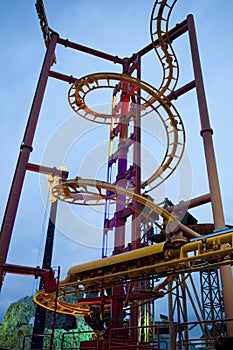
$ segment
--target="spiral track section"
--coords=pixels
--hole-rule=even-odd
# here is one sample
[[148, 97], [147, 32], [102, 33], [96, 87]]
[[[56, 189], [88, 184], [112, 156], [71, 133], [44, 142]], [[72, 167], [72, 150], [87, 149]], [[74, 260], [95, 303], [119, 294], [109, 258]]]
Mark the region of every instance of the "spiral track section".
[[[178, 80], [179, 72], [178, 62], [169, 38], [169, 19], [176, 0], [156, 0], [151, 15], [150, 28], [151, 38], [163, 71], [162, 80], [158, 89], [143, 81], [126, 74], [108, 73], [104, 72], [87, 75], [76, 81], [71, 87], [68, 94], [68, 100], [71, 107], [79, 116], [93, 122], [103, 124], [110, 124], [112, 120], [112, 114], [102, 113], [96, 111], [86, 104], [88, 94], [99, 89], [117, 89], [131, 100], [127, 121], [134, 120], [136, 113], [133, 101], [137, 100], [139, 90], [141, 100], [140, 111], [141, 117], [153, 112], [160, 118], [166, 132], [166, 149], [165, 154], [157, 170], [145, 181], [140, 186], [147, 192], [161, 184], [172, 174], [178, 165], [184, 152], [185, 136], [184, 128], [181, 117], [175, 107], [165, 95], [175, 89]], [[63, 181], [58, 185], [53, 187], [52, 193], [58, 199], [71, 204], [82, 205], [95, 205], [104, 204], [107, 199], [114, 202], [120, 198], [119, 194], [126, 198], [126, 202], [121, 203], [137, 212], [139, 203], [146, 209], [139, 213], [151, 221], [153, 217], [160, 216], [165, 223], [182, 231], [192, 237], [198, 237], [197, 233], [182, 225], [177, 218], [154, 203], [128, 189], [105, 182], [77, 177], [71, 180]], [[84, 305], [68, 303], [65, 299], [66, 294], [78, 293], [88, 290], [88, 282], [74, 281], [72, 275], [67, 279], [59, 283], [57, 305], [55, 301], [56, 297], [55, 293], [47, 293], [43, 290], [38, 292], [35, 296], [36, 303], [51, 310], [74, 315], [90, 315], [90, 308]], [[120, 113], [114, 115], [115, 124], [120, 122]], [[172, 280], [170, 276], [161, 284], [162, 288]], [[154, 221], [164, 233], [169, 241], [169, 232], [164, 232], [163, 227]]]
[[[161, 64], [163, 72], [163, 76], [161, 84], [158, 89], [162, 96], [168, 91], [174, 90], [177, 84], [179, 75], [179, 67], [178, 62], [169, 37], [169, 20], [174, 6], [177, 0], [156, 0], [154, 4], [151, 16], [150, 25], [150, 29], [151, 39], [155, 49], [157, 55]], [[158, 39], [159, 45], [155, 45], [156, 39]]]

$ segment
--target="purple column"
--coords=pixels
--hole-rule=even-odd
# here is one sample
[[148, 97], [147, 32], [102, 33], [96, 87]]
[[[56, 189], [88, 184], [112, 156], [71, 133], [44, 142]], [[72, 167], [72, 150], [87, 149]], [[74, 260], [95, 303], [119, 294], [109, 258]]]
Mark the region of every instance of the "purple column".
[[[53, 57], [57, 41], [59, 37], [57, 33], [53, 33], [47, 49], [42, 68], [37, 87], [31, 109], [26, 128], [22, 144], [21, 143], [20, 151], [12, 184], [2, 224], [0, 242], [0, 265], [4, 264], [6, 261], [15, 220], [26, 171], [27, 165], [32, 147], [33, 139], [34, 137], [40, 110], [42, 103], [45, 90]], [[1, 290], [3, 279], [3, 269], [0, 267], [0, 288]]]
[[[129, 97], [122, 92], [121, 97], [121, 115], [119, 123], [120, 131], [119, 135], [118, 154], [118, 173], [116, 179], [117, 185], [125, 188], [126, 184], [125, 173], [127, 169], [127, 152], [126, 141], [128, 137], [128, 123], [126, 117], [128, 113], [129, 101]], [[123, 301], [124, 291], [123, 286], [117, 286], [112, 288], [112, 301], [111, 320], [112, 318], [111, 328], [122, 328], [122, 331], [113, 332], [113, 336], [121, 337], [125, 336], [125, 331], [123, 328]], [[115, 229], [114, 246], [114, 250], [115, 254], [119, 254], [125, 246], [125, 229], [126, 219], [122, 215], [122, 211], [125, 207], [125, 205], [116, 201], [116, 211], [115, 215], [116, 221]], [[127, 73], [129, 65], [128, 59], [125, 59], [123, 67], [123, 73]], [[117, 193], [117, 199], [125, 203], [125, 196]], [[121, 88], [123, 89], [127, 83], [122, 82]]]
[[[136, 117], [134, 121], [134, 139], [135, 141], [133, 153], [133, 160], [135, 172], [135, 193], [140, 194], [141, 192], [141, 95], [139, 87], [137, 90], [136, 111]], [[139, 248], [140, 244], [141, 230], [141, 215], [137, 212], [134, 211], [132, 214], [132, 228], [131, 239], [132, 245], [131, 249], [135, 249]], [[130, 336], [133, 341], [138, 341], [139, 331], [137, 328], [140, 316], [140, 308], [133, 307], [130, 311], [130, 327], [133, 327], [130, 331]], [[139, 53], [137, 56], [137, 79], [141, 80], [141, 57]], [[134, 204], [139, 211], [140, 209], [141, 203], [135, 202]], [[134, 284], [135, 289], [140, 287], [140, 281]]]
[[[119, 134], [118, 157], [118, 173], [116, 179], [117, 185], [125, 188], [126, 184], [125, 173], [127, 169], [127, 158], [128, 150], [126, 146], [126, 142], [128, 137], [128, 122], [126, 118], [128, 113], [129, 103], [129, 96], [128, 96], [122, 92], [121, 95], [121, 115], [119, 123], [120, 132]], [[125, 227], [126, 219], [122, 215], [121, 211], [126, 207], [122, 204], [116, 201], [116, 217], [115, 238], [114, 243], [115, 253], [120, 253], [125, 245]], [[125, 57], [123, 67], [123, 73], [127, 74], [129, 66], [129, 60]], [[118, 199], [125, 203], [125, 195], [118, 194]], [[121, 88], [123, 89], [124, 87], [128, 88], [128, 83], [122, 82]]]

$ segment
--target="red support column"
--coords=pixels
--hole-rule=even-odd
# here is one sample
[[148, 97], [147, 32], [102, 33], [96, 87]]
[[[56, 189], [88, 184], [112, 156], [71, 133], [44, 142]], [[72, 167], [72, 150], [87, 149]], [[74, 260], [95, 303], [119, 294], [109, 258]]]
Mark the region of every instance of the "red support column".
[[[32, 147], [33, 140], [39, 116], [40, 109], [42, 104], [44, 94], [55, 49], [58, 38], [59, 37], [57, 33], [53, 33], [47, 49], [42, 68], [37, 87], [29, 116], [28, 121], [20, 151], [12, 184], [2, 224], [0, 242], [0, 265], [5, 264], [8, 252], [13, 229], [21, 193], [24, 181], [27, 165]], [[3, 271], [0, 267], [0, 290], [3, 282]]]
[[[216, 162], [212, 137], [213, 131], [210, 125], [208, 110], [205, 93], [200, 60], [196, 36], [195, 30], [194, 19], [192, 15], [189, 15], [187, 20], [191, 50], [196, 86], [197, 95], [201, 124], [201, 135], [203, 140], [208, 176], [211, 198], [212, 209], [214, 221], [215, 229], [219, 229], [225, 227], [225, 223], [222, 205], [221, 195]], [[222, 283], [224, 306], [226, 318], [233, 318], [233, 305], [232, 300], [233, 280], [232, 278], [231, 265], [220, 267]], [[227, 327], [228, 335], [233, 336], [233, 322], [228, 322]]]

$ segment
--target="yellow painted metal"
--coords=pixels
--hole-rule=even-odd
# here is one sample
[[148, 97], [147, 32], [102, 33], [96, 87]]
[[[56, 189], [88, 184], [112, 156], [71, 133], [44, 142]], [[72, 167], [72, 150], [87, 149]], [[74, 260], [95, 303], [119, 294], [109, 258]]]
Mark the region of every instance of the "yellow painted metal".
[[[200, 235], [181, 223], [178, 218], [145, 197], [125, 188], [101, 181], [89, 179], [83, 179], [79, 177], [74, 178], [76, 179], [64, 181], [59, 185], [52, 188], [53, 195], [61, 200], [72, 204], [93, 205], [103, 203], [107, 199], [114, 201], [117, 197], [119, 203], [119, 194], [125, 195], [127, 201], [122, 203], [130, 208], [137, 212], [137, 211], [148, 220], [154, 222], [163, 231], [162, 226], [158, 224], [158, 222], [153, 219], [154, 214], [157, 214], [163, 218], [167, 224], [173, 224], [173, 229], [180, 230], [188, 237], [198, 237]], [[146, 210], [139, 210], [138, 207], [136, 203], [141, 204]], [[164, 232], [165, 236], [166, 232]]]
[[[74, 315], [87, 315], [91, 313], [88, 306], [68, 303], [62, 299], [69, 294], [115, 286], [118, 283], [130, 283], [136, 280], [150, 278], [151, 276], [158, 277], [174, 276], [180, 273], [196, 271], [207, 268], [232, 263], [233, 245], [233, 232], [227, 233], [193, 242], [179, 241], [170, 242], [168, 232], [163, 232], [169, 241], [159, 244], [88, 263], [75, 266], [69, 269], [66, 279], [60, 282], [57, 311]], [[140, 97], [142, 102], [141, 109], [142, 116], [155, 111], [164, 125], [167, 136], [167, 148], [165, 156], [157, 170], [142, 184], [142, 188], [148, 190], [156, 187], [168, 178], [176, 168], [183, 154], [185, 139], [183, 123], [176, 108], [166, 99], [165, 92], [174, 90], [177, 82], [179, 69], [178, 63], [169, 39], [168, 26], [170, 15], [176, 0], [156, 0], [151, 17], [151, 36], [153, 43], [158, 38], [160, 44], [154, 47], [163, 67], [163, 79], [158, 90], [142, 81], [125, 74], [109, 73], [98, 73], [89, 75], [80, 79], [72, 85], [69, 91], [69, 103], [76, 113], [85, 118], [92, 121], [105, 124], [119, 122], [119, 116], [116, 111], [113, 121], [112, 114], [98, 113], [87, 106], [85, 99], [87, 94], [94, 90], [104, 88], [114, 88], [118, 86], [120, 90], [135, 98], [140, 90], [147, 93]], [[162, 217], [165, 223], [173, 225], [173, 229], [180, 230], [188, 237], [198, 237], [199, 235], [194, 231], [181, 224], [178, 218], [144, 197], [127, 189], [100, 181], [77, 178], [71, 180], [63, 181], [52, 188], [52, 194], [61, 200], [72, 204], [91, 205], [104, 204], [107, 198], [112, 202], [119, 198], [119, 194], [123, 194], [126, 199], [125, 205], [137, 212], [139, 203], [145, 210], [139, 213], [151, 222], [155, 213]], [[42, 290], [35, 295], [35, 302], [53, 311], [55, 307], [55, 293], [47, 293]], [[132, 104], [129, 116], [131, 120], [135, 118], [135, 110]], [[43, 7], [38, 10], [46, 19]], [[43, 2], [38, 0], [36, 4], [42, 6]], [[46, 40], [49, 34], [46, 31]], [[162, 230], [164, 229], [155, 222]], [[156, 22], [156, 29], [153, 28]]]
[[[60, 181], [61, 178], [59, 176], [53, 175], [49, 174], [51, 175], [48, 175], [48, 183], [50, 191], [50, 196], [49, 200], [52, 202], [54, 202], [58, 199], [53, 195], [52, 190], [54, 186], [59, 185]], [[67, 167], [65, 166], [60, 166], [57, 168], [64, 171], [67, 170]]]
[[204, 240], [200, 240], [193, 242], [186, 242], [183, 240], [176, 240], [173, 242], [167, 242], [154, 245], [118, 255], [88, 263], [75, 266], [69, 269], [66, 279], [60, 284], [63, 285], [75, 282], [84, 286], [96, 286], [98, 283], [100, 288], [106, 284], [112, 285], [118, 281], [130, 281], [130, 279], [147, 277], [154, 274], [157, 278], [177, 274], [184, 271], [189, 272], [190, 269], [200, 270], [206, 268], [211, 260], [210, 264], [214, 263], [214, 259], [218, 259], [218, 265], [229, 263], [230, 255], [233, 255], [233, 232], [230, 233], [224, 234]]
[[[179, 67], [178, 62], [169, 37], [169, 27], [168, 27], [170, 15], [177, 0], [156, 0], [153, 7], [151, 15], [150, 26], [150, 31], [152, 43], [154, 44], [154, 48], [157, 55], [161, 64], [163, 70], [163, 74], [162, 81], [158, 90], [163, 94], [167, 91], [171, 91], [174, 90], [178, 81], [179, 71]], [[159, 45], [155, 45], [156, 38], [159, 42]]]
[[163, 256], [163, 250], [165, 242], [158, 244], [138, 249], [120, 254], [115, 255], [111, 257], [106, 258], [89, 262], [84, 264], [74, 266], [69, 269], [67, 282], [70, 282], [69, 276], [75, 275], [79, 276], [79, 273], [83, 273], [89, 271], [95, 271], [102, 268], [107, 267], [110, 269], [118, 268], [124, 263], [135, 264], [135, 261], [139, 261], [146, 257], [154, 256], [156, 254], [158, 257], [161, 253]]
[[[69, 91], [69, 102], [74, 111], [80, 116], [88, 120], [106, 124], [111, 123], [113, 115], [104, 113], [96, 112], [86, 104], [87, 94], [102, 88], [110, 88], [114, 89], [119, 82], [123, 83], [124, 91], [133, 96], [137, 99], [140, 90], [146, 93], [139, 96], [142, 102], [140, 107], [142, 117], [152, 112], [156, 113], [165, 128], [167, 143], [164, 157], [158, 169], [142, 184], [142, 189], [153, 183], [153, 187], [156, 187], [168, 178], [176, 168], [179, 163], [184, 151], [185, 137], [184, 126], [178, 111], [173, 104], [169, 101], [157, 90], [152, 86], [145, 82], [124, 74], [112, 73], [100, 73], [92, 74], [81, 78], [72, 85]], [[132, 105], [129, 113], [130, 119], [134, 119], [136, 115], [135, 109], [140, 106]], [[114, 113], [114, 122], [119, 122], [120, 113]]]
[[[86, 102], [86, 96], [94, 90], [106, 88], [116, 89], [120, 92], [126, 93], [135, 99], [140, 98], [141, 104], [141, 115], [142, 117], [152, 112], [156, 112], [158, 117], [160, 118], [165, 128], [167, 139], [167, 148], [163, 159], [159, 167], [147, 180], [142, 183], [142, 188], [148, 192], [160, 185], [163, 182], [172, 174], [178, 165], [184, 152], [185, 136], [183, 124], [178, 112], [172, 103], [166, 98], [165, 93], [173, 90], [177, 84], [179, 72], [179, 65], [169, 37], [169, 21], [172, 10], [177, 0], [156, 0], [152, 12], [150, 25], [151, 37], [153, 43], [158, 39], [159, 44], [153, 46], [160, 61], [163, 72], [163, 77], [159, 88], [157, 89], [143, 81], [124, 74], [105, 72], [91, 74], [78, 79], [71, 87], [69, 91], [68, 98], [71, 107], [77, 114], [86, 119], [99, 123], [111, 123], [113, 120], [111, 114], [97, 112], [88, 106]], [[129, 119], [134, 119], [136, 115], [135, 108], [140, 107], [131, 105], [129, 115]], [[119, 123], [120, 113], [114, 112], [114, 123]], [[110, 155], [112, 142], [110, 140]], [[114, 93], [114, 104], [116, 103]], [[146, 94], [140, 93], [145, 92]]]
[[56, 310], [56, 311], [60, 313], [67, 314], [75, 316], [84, 316], [89, 315], [92, 313], [89, 306], [86, 306], [77, 304], [73, 304], [60, 299], [70, 294], [67, 290], [65, 294], [61, 288], [60, 293], [56, 304], [56, 293], [47, 293], [43, 290], [41, 290], [34, 295], [34, 301], [42, 307], [43, 307], [52, 311]]
[[[157, 244], [114, 256], [71, 267], [68, 272], [65, 280], [61, 281], [59, 285], [58, 312], [77, 315], [90, 313], [90, 309], [86, 305], [72, 304], [68, 303], [62, 300], [64, 296], [74, 293], [79, 293], [84, 291], [99, 290], [103, 288], [109, 288], [121, 283], [132, 283], [136, 280], [154, 277], [160, 278], [165, 277], [174, 277], [180, 273], [198, 271], [211, 267], [215, 267], [232, 263], [233, 247], [233, 231], [225, 234], [198, 240], [194, 242], [190, 242], [183, 240], [176, 240]], [[55, 306], [55, 293], [46, 293], [42, 290], [35, 295], [35, 302], [48, 309], [53, 310]], [[157, 288], [164, 288], [164, 283], [160, 284]]]

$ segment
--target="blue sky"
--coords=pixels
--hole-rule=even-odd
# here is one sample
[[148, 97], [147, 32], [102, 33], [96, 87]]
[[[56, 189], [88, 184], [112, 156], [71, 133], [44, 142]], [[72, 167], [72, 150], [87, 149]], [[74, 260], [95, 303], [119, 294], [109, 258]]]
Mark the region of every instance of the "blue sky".
[[[0, 128], [1, 160], [0, 216], [3, 216], [19, 150], [45, 52], [45, 48], [35, 8], [35, 2], [27, 0], [0, 1], [1, 17], [0, 26], [1, 38], [0, 70], [1, 74], [0, 86], [1, 130]], [[233, 72], [231, 65], [233, 50], [231, 43], [233, 5], [231, 1], [220, 2], [216, 0], [198, 0], [192, 1], [178, 0], [171, 21], [171, 27], [185, 19], [189, 13], [194, 14], [211, 123], [214, 133], [214, 141], [226, 222], [231, 225], [233, 221], [232, 207], [233, 199], [231, 182], [232, 98], [232, 84]], [[150, 17], [153, 4], [152, 0], [87, 1], [81, 0], [76, 1], [44, 0], [49, 24], [63, 38], [121, 57], [126, 57], [150, 43]], [[60, 147], [58, 140], [71, 142], [63, 157], [72, 177], [78, 175], [91, 177], [93, 173], [104, 179], [103, 171], [107, 155], [108, 130], [82, 120], [74, 114], [68, 103], [67, 99], [69, 84], [50, 79], [47, 88], [31, 156], [30, 162], [39, 164], [43, 161], [50, 162], [49, 166], [59, 166]], [[31, 266], [41, 265], [41, 246], [47, 227], [45, 212], [47, 189], [40, 191], [47, 179], [28, 172], [24, 185], [7, 262]], [[73, 209], [68, 211], [75, 214], [77, 220], [73, 223], [62, 219], [55, 240], [53, 266], [62, 266], [62, 276], [65, 276], [67, 269], [72, 265], [101, 257], [102, 221], [102, 213], [97, 210], [85, 208]], [[185, 172], [185, 162], [162, 192], [175, 201], [189, 198], [179, 198], [177, 183], [182, 179], [189, 188], [190, 196], [194, 197], [208, 192], [206, 172], [195, 93], [192, 91], [175, 102], [184, 122], [186, 133], [188, 158], [191, 164], [192, 176], [187, 179]], [[57, 51], [57, 63], [53, 69], [62, 73], [79, 77], [95, 72], [106, 71], [120, 72], [121, 67], [87, 55], [59, 47]], [[0, 298], [0, 321], [8, 305], [22, 296], [33, 294], [36, 289], [35, 280], [30, 277], [7, 275]], [[179, 87], [193, 79], [187, 34], [174, 43], [180, 65]], [[144, 57], [142, 65], [142, 79], [155, 87], [159, 86], [161, 70], [155, 54], [152, 52]], [[211, 210], [209, 204], [191, 211], [202, 222], [212, 222]], [[107, 97], [95, 95], [96, 104], [108, 103]], [[59, 216], [66, 218], [62, 212], [66, 210], [64, 205], [59, 205]], [[145, 149], [150, 154], [154, 152], [146, 144]], [[92, 159], [98, 159], [101, 154], [100, 162], [92, 163]], [[149, 133], [150, 127], [145, 122], [144, 126]], [[50, 155], [51, 145], [55, 147]]]

